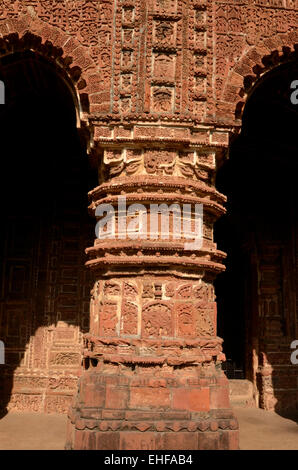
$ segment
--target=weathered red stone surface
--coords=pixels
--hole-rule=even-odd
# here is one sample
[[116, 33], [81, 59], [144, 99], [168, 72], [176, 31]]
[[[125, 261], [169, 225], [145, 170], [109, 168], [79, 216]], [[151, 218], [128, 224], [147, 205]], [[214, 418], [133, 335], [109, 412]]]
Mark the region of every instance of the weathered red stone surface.
[[[79, 382], [79, 394], [75, 399], [70, 418], [72, 425], [67, 447], [117, 448], [126, 449], [140, 448], [155, 449], [180, 448], [209, 448], [204, 432], [213, 432], [212, 445], [218, 448], [237, 448], [235, 433], [238, 424], [229, 408], [229, 393], [228, 382], [220, 367], [220, 362], [223, 358], [221, 339], [216, 336], [216, 306], [212, 281], [216, 274], [224, 269], [222, 262], [224, 254], [216, 249], [212, 234], [212, 224], [223, 211], [224, 197], [197, 176], [196, 169], [202, 166], [210, 179], [215, 170], [216, 147], [182, 150], [181, 143], [174, 140], [165, 148], [150, 149], [146, 144], [136, 144], [132, 138], [129, 146], [119, 142], [115, 147], [108, 144], [103, 147], [100, 174], [108, 176], [99, 187], [90, 192], [90, 210], [92, 214], [100, 203], [111, 203], [119, 217], [117, 196], [125, 194], [127, 205], [138, 202], [145, 205], [150, 216], [150, 203], [204, 203], [205, 221], [203, 232], [203, 244], [200, 251], [184, 250], [185, 239], [163, 241], [161, 233], [156, 234], [156, 240], [132, 240], [123, 232], [116, 230], [117, 238], [97, 239], [93, 247], [87, 249], [89, 260], [87, 264], [97, 280], [92, 291], [90, 333], [85, 336], [84, 363], [86, 371]], [[105, 436], [106, 431], [113, 436], [110, 441]], [[146, 131], [154, 135], [149, 126]]]
[[[177, 240], [97, 240], [87, 249], [88, 259], [87, 265], [95, 279], [90, 306], [90, 332], [84, 337], [83, 372], [70, 414], [68, 447], [105, 449], [238, 448], [237, 424], [230, 410], [227, 381], [221, 369], [222, 341], [217, 337], [216, 308], [213, 280], [224, 268], [224, 254], [218, 250], [213, 240], [213, 224], [224, 212], [225, 197], [215, 190], [215, 174], [231, 137], [239, 132], [242, 112], [248, 95], [261, 76], [278, 65], [296, 57], [298, 39], [297, 26], [297, 4], [293, 1], [244, 1], [239, 4], [232, 1], [192, 0], [44, 1], [5, 1], [0, 2], [0, 48], [2, 57], [29, 49], [52, 64], [71, 89], [78, 112], [79, 131], [94, 165], [98, 166], [99, 186], [90, 192], [90, 211], [93, 215], [98, 204], [105, 202], [115, 205], [119, 195], [126, 195], [127, 203], [204, 203], [204, 242], [200, 252], [187, 252]], [[70, 330], [64, 322], [53, 325], [50, 341], [46, 325], [33, 334], [27, 347], [26, 360], [15, 373], [15, 383], [9, 408], [20, 410], [66, 411], [76, 387], [82, 341], [79, 325]], [[261, 405], [268, 409], [273, 408], [270, 366], [264, 354], [259, 373], [262, 378]], [[297, 402], [297, 386], [280, 377], [281, 388], [289, 386], [294, 407]], [[72, 298], [76, 309], [85, 308], [85, 297]], [[281, 353], [273, 359], [281, 363], [284, 359]], [[65, 309], [71, 296], [65, 295]], [[287, 390], [281, 393], [286, 401]], [[56, 285], [63, 285], [63, 278]]]

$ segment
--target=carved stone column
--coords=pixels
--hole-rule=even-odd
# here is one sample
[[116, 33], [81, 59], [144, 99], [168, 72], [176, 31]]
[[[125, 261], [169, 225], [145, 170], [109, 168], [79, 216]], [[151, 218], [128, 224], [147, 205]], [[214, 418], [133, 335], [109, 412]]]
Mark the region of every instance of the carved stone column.
[[[98, 144], [102, 154], [99, 165], [101, 184], [90, 193], [90, 209], [93, 214], [99, 204], [110, 204], [115, 208], [116, 222], [116, 237], [96, 239], [93, 247], [86, 249], [89, 257], [87, 265], [97, 275], [92, 294], [90, 312], [90, 333], [85, 336], [84, 363], [85, 370], [79, 384], [79, 390], [69, 415], [67, 449], [238, 449], [238, 424], [230, 408], [228, 382], [221, 368], [221, 362], [224, 358], [221, 339], [216, 334], [216, 306], [213, 284], [214, 277], [225, 268], [222, 263], [225, 254], [217, 250], [213, 238], [213, 223], [224, 211], [223, 204], [226, 198], [214, 189], [216, 153], [221, 151], [221, 145], [201, 144], [182, 138], [158, 138], [159, 126], [152, 127], [151, 136], [136, 139], [137, 126], [127, 131], [129, 138], [116, 138], [121, 128], [115, 128], [110, 138], [99, 139]], [[136, 203], [144, 205], [149, 218], [152, 204], [192, 204], [203, 204], [203, 243], [199, 251], [185, 248], [185, 239], [175, 239], [170, 216], [170, 235], [168, 240], [163, 239], [162, 231], [152, 235], [148, 224], [142, 238], [132, 239], [120, 220], [119, 196], [126, 196], [126, 208]], [[166, 128], [164, 132], [170, 136], [172, 131]], [[127, 225], [133, 217], [128, 214]]]

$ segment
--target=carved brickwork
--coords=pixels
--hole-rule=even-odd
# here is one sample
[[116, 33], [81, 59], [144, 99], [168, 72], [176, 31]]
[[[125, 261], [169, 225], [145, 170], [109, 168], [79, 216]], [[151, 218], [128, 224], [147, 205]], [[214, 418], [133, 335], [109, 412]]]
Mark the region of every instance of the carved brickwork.
[[80, 211], [80, 207], [74, 207], [73, 198], [79, 201], [80, 195], [65, 199], [72, 183], [79, 194], [81, 188], [76, 175], [77, 162], [73, 159], [73, 167], [68, 172], [68, 182], [64, 182], [63, 202], [57, 200], [59, 192], [59, 185], [57, 180], [56, 190], [46, 210], [34, 215], [35, 206], [28, 209], [28, 215], [4, 216], [0, 247], [1, 264], [4, 271], [0, 281], [1, 290], [0, 307], [0, 336], [6, 347], [6, 365], [1, 367], [0, 407], [6, 407], [10, 410], [25, 411], [66, 412], [76, 388], [82, 359], [83, 333], [89, 330], [89, 311], [91, 280], [90, 272], [84, 269], [85, 256], [84, 249], [91, 239], [92, 222]]
[[109, 177], [122, 176], [122, 177], [134, 175], [154, 175], [179, 177], [202, 181], [211, 184], [215, 168], [215, 152], [211, 150], [178, 151], [175, 149], [158, 149], [154, 150], [150, 149], [136, 149], [129, 148], [121, 150], [105, 149], [103, 161], [104, 165], [104, 170]]
[[[10, 258], [8, 245], [3, 257], [4, 277], [0, 309], [0, 332], [6, 339], [8, 356], [16, 367], [9, 409], [65, 412], [70, 402], [80, 370], [83, 343], [84, 371], [70, 416], [67, 448], [104, 448], [109, 431], [109, 446], [114, 449], [136, 449], [203, 448], [233, 449], [238, 447], [237, 424], [230, 409], [228, 385], [220, 364], [224, 358], [221, 339], [217, 337], [216, 308], [213, 286], [214, 277], [224, 270], [225, 254], [218, 250], [213, 238], [213, 224], [224, 212], [226, 198], [215, 189], [215, 172], [229, 146], [230, 135], [240, 130], [242, 112], [248, 95], [259, 78], [272, 68], [297, 57], [297, 1], [291, 0], [104, 0], [24, 1], [2, 0], [0, 4], [0, 70], [10, 54], [28, 51], [47, 63], [68, 86], [74, 103], [80, 138], [93, 166], [98, 168], [99, 186], [90, 192], [89, 214], [95, 215], [96, 208], [102, 201], [116, 208], [118, 195], [127, 196], [127, 203], [156, 204], [204, 204], [203, 241], [200, 250], [187, 249], [173, 236], [165, 242], [160, 228], [154, 240], [123, 237], [92, 240], [94, 231], [83, 224], [53, 223], [46, 238], [42, 226], [36, 226], [27, 251]], [[284, 319], [293, 330], [292, 322], [280, 316], [280, 294], [277, 290], [269, 295], [262, 291], [260, 333], [266, 337], [268, 318], [274, 318], [274, 327], [279, 335]], [[261, 399], [271, 407], [272, 372], [265, 358], [261, 367], [264, 393]], [[0, 378], [3, 391], [13, 375], [6, 371]], [[88, 258], [86, 272], [83, 267], [85, 247]], [[262, 268], [262, 280], [273, 274]], [[6, 238], [18, 246], [18, 240], [8, 234]]]
[[[234, 104], [236, 100], [241, 101], [241, 95], [239, 86], [243, 85], [244, 76], [254, 75], [252, 68], [256, 65], [265, 66], [261, 64], [260, 49], [262, 56], [269, 55], [275, 50], [281, 51], [283, 46], [293, 47], [297, 40], [295, 33], [298, 22], [298, 11], [296, 2], [271, 1], [242, 2], [240, 6], [227, 1], [215, 2], [216, 55], [216, 89], [217, 99]], [[235, 116], [235, 104], [229, 108], [226, 103], [225, 108], [226, 117], [230, 113], [232, 120]], [[244, 56], [243, 63], [239, 63], [239, 58]], [[232, 69], [236, 74], [231, 74]], [[288, 39], [291, 35], [292, 39]]]
[[190, 18], [189, 16], [190, 26], [191, 42], [190, 42], [192, 53], [192, 60], [190, 64], [190, 82], [192, 99], [190, 103], [190, 108], [194, 115], [199, 119], [204, 119], [206, 112], [207, 84], [207, 20], [208, 14], [207, 7], [207, 3], [203, 2], [194, 2], [193, 8], [190, 11]]
[[93, 290], [91, 312], [94, 322], [90, 332], [94, 335], [107, 337], [162, 338], [184, 338], [184, 322], [189, 335], [193, 338], [203, 337], [214, 338], [216, 329], [216, 305], [214, 301], [213, 286], [200, 281], [196, 281], [192, 283], [174, 280], [167, 281], [162, 278], [153, 280], [149, 278], [138, 280], [132, 278], [127, 280], [109, 281], [111, 280], [97, 282]]
[[[22, 34], [26, 31], [34, 32], [42, 31], [41, 37], [52, 42], [57, 47], [65, 47], [66, 54], [72, 58], [72, 66], [90, 70], [80, 83], [80, 95], [89, 95], [89, 109], [92, 113], [121, 115], [125, 119], [150, 113], [170, 117], [179, 114], [183, 120], [187, 117], [200, 122], [216, 118], [219, 123], [222, 118], [222, 112], [226, 113], [225, 120], [235, 121], [235, 101], [240, 101], [239, 88], [244, 82], [235, 73], [243, 77], [250, 74], [249, 67], [259, 64], [262, 57], [256, 55], [256, 47], [263, 47], [263, 55], [270, 54], [279, 46], [294, 47], [297, 22], [297, 4], [291, 1], [243, 1], [239, 5], [229, 1], [195, 0], [177, 0], [169, 3], [147, 2], [143, 0], [91, 1], [15, 1], [3, 0], [1, 4], [0, 21], [3, 31], [11, 31], [15, 28]], [[12, 29], [6, 25], [6, 21], [14, 21]], [[248, 53], [242, 65], [238, 60]], [[46, 31], [45, 26], [55, 29]], [[60, 34], [63, 30], [64, 38]]]

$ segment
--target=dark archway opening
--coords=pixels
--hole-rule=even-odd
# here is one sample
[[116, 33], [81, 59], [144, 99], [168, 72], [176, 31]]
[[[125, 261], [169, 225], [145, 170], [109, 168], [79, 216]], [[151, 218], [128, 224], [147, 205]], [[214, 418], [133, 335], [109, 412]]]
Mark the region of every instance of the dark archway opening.
[[215, 285], [218, 305], [218, 334], [224, 338], [224, 351], [227, 357], [226, 369], [229, 378], [247, 378], [253, 381], [261, 408], [280, 410], [297, 408], [297, 371], [290, 361], [290, 342], [296, 339], [297, 331], [296, 311], [297, 307], [297, 152], [298, 105], [291, 103], [291, 83], [298, 78], [298, 63], [289, 63], [278, 67], [267, 74], [253, 91], [247, 102], [244, 113], [241, 132], [231, 145], [228, 159], [219, 170], [217, 176], [217, 188], [228, 197], [227, 214], [215, 224], [215, 238], [219, 248], [227, 252], [227, 270], [217, 278]]
[[89, 168], [86, 153], [77, 133], [75, 99], [66, 81], [53, 65], [31, 50], [6, 56], [0, 60], [0, 79], [5, 83], [6, 103], [0, 107], [1, 150], [1, 170], [0, 297], [0, 339], [5, 343], [5, 365], [1, 365], [0, 384], [0, 408], [5, 414], [7, 407], [17, 410], [57, 412], [66, 410], [76, 387], [76, 382], [80, 367], [81, 335], [89, 329], [89, 298], [92, 282], [84, 266], [85, 258], [84, 249], [93, 242], [94, 224], [87, 212], [87, 193], [96, 183], [96, 176]]

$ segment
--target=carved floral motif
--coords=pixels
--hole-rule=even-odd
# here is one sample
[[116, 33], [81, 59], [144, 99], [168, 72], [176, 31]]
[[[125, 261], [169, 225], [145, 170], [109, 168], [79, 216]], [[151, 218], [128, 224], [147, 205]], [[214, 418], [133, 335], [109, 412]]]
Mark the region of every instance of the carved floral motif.
[[159, 302], [155, 302], [144, 307], [142, 312], [143, 328], [143, 337], [162, 337], [173, 336], [172, 313], [172, 309], [170, 305], [163, 303]]

